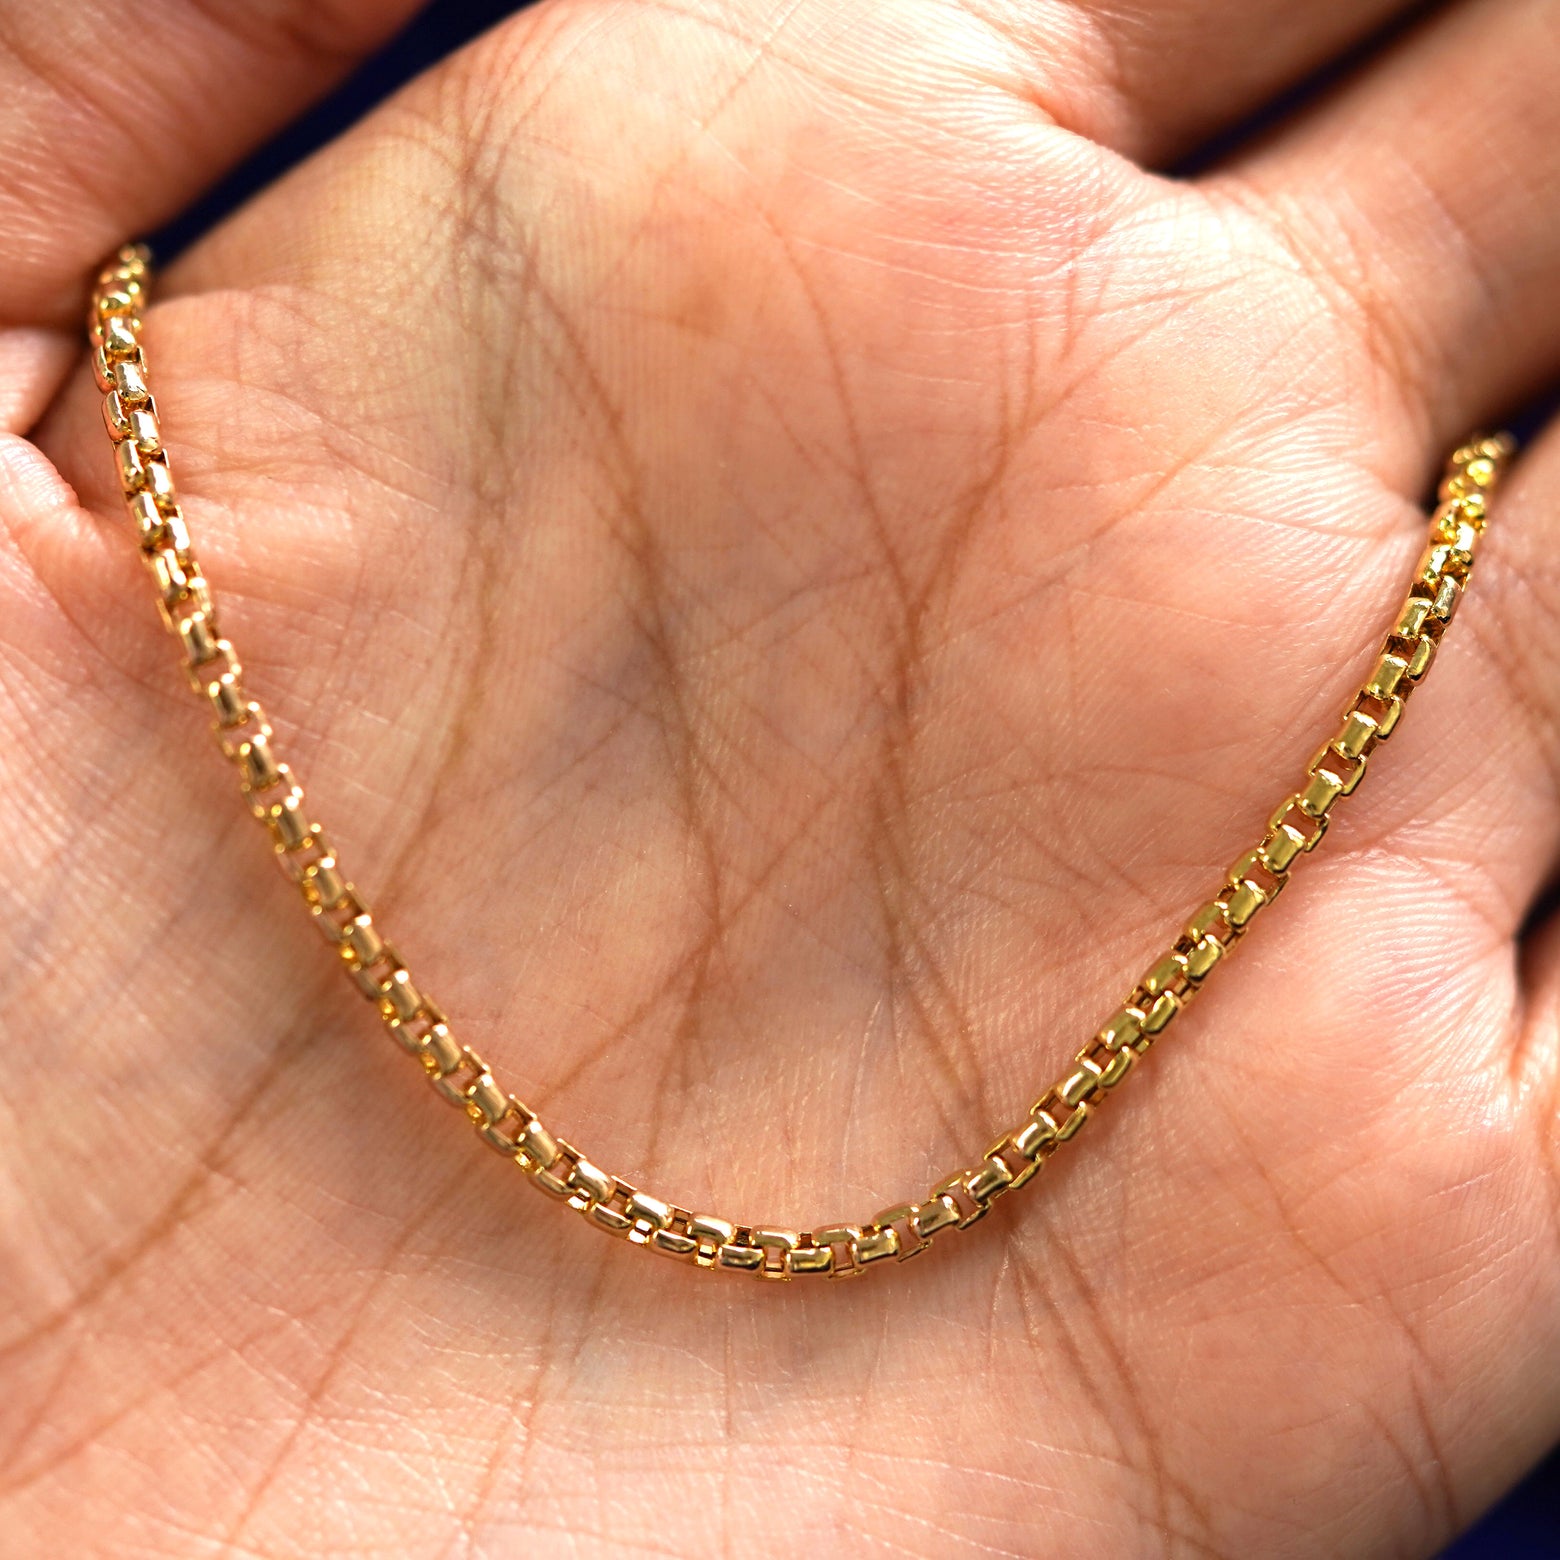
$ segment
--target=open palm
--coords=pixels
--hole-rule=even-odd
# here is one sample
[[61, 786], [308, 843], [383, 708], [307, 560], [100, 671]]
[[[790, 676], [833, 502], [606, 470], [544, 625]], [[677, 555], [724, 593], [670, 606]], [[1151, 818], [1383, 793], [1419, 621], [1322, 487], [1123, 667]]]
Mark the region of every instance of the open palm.
[[[1149, 173], [1402, 9], [1394, 0], [853, 0], [553, 0], [446, 63], [210, 237], [171, 271], [146, 328], [164, 430], [225, 624], [345, 860], [466, 1041], [591, 1157], [665, 1198], [754, 1222], [814, 1226], [916, 1195], [1020, 1115], [1253, 838], [1359, 682], [1423, 540], [1417, 500], [1447, 447], [1552, 376], [1560, 357], [1560, 4], [1463, 0], [1396, 40], [1320, 105], [1196, 181]], [[972, 1234], [861, 1284], [766, 1285], [684, 1269], [591, 1234], [460, 1130], [340, 983], [208, 748], [138, 572], [73, 322], [99, 255], [166, 212], [394, 17], [364, 0], [300, 9], [172, 0], [143, 9], [144, 77], [111, 69], [108, 6], [2, 6], [7, 304], [0, 549], [0, 1016], [7, 1047], [0, 1160], [0, 1549], [21, 1555], [757, 1553], [1381, 1555], [1431, 1552], [1560, 1432], [1560, 943], [1527, 920], [1560, 846], [1560, 446], [1540, 444], [1505, 493], [1476, 589], [1379, 771], [1239, 957], [1078, 1145]]]

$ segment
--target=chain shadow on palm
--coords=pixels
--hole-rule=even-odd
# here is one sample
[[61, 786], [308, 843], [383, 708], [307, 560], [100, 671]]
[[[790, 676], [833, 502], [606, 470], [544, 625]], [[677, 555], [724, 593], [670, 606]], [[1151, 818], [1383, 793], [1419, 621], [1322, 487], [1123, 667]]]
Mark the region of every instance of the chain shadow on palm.
[[[1019, 1114], [1255, 835], [1357, 683], [1423, 539], [1415, 498], [1447, 446], [1555, 367], [1560, 243], [1519, 212], [1518, 151], [1533, 193], [1560, 189], [1554, 110], [1516, 68], [1511, 143], [1458, 152], [1467, 56], [1556, 21], [1542, 6], [1463, 4], [1273, 140], [1193, 183], [1142, 172], [1200, 123], [1149, 132], [1045, 64], [1050, 23], [931, 2], [841, 23], [837, 7], [712, 4], [542, 7], [447, 63], [228, 223], [174, 269], [147, 328], [165, 434], [226, 623], [320, 814], [408, 960], [506, 1082], [594, 1158], [660, 1195], [748, 1221], [815, 1225], [917, 1194]], [[416, 1554], [532, 1542], [743, 1553], [855, 1538], [928, 1553], [1242, 1553], [1426, 1552], [1513, 1477], [1558, 1428], [1541, 1381], [1560, 1353], [1555, 962], [1547, 931], [1517, 937], [1555, 855], [1556, 451], [1543, 444], [1511, 487], [1436, 674], [1337, 830], [1225, 974], [1075, 1148], [958, 1244], [859, 1286], [759, 1286], [701, 1277], [594, 1238], [458, 1132], [347, 996], [271, 870], [184, 695], [119, 522], [91, 388], [79, 374], [6, 468], [4, 803], [24, 868], [6, 1010], [36, 1036], [8, 1084], [6, 1519], [41, 1539], [100, 1510], [135, 1552], [331, 1552], [376, 1541]]]

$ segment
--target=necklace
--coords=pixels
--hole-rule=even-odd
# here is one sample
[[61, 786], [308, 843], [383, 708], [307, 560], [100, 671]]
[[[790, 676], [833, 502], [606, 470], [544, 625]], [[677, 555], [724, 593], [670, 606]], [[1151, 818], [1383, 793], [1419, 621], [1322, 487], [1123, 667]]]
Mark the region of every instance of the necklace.
[[945, 1230], [966, 1229], [984, 1217], [998, 1199], [1023, 1186], [1080, 1131], [1275, 899], [1298, 862], [1321, 842], [1335, 803], [1355, 791], [1377, 744], [1391, 737], [1410, 694], [1425, 677], [1469, 578], [1492, 490], [1515, 449], [1509, 436], [1473, 439], [1451, 456], [1426, 546], [1405, 601], [1370, 673], [1332, 736], [1309, 761], [1301, 786], [1277, 806], [1260, 841], [1233, 863], [1222, 884], [1017, 1126], [994, 1140], [977, 1164], [947, 1175], [921, 1200], [884, 1209], [862, 1224], [840, 1223], [805, 1231], [744, 1225], [670, 1204], [599, 1168], [502, 1088], [480, 1056], [454, 1036], [444, 1013], [418, 986], [336, 858], [292, 771], [277, 755], [265, 711], [246, 692], [234, 648], [222, 635], [174, 488], [147, 379], [141, 332], [150, 279], [147, 250], [125, 247], [99, 276], [88, 319], [95, 367], [126, 504], [165, 624], [180, 646], [188, 681], [214, 712], [216, 734], [252, 813], [269, 831], [276, 859], [354, 984], [375, 1007], [396, 1042], [420, 1062], [437, 1094], [468, 1116], [485, 1145], [518, 1166], [532, 1185], [580, 1213], [597, 1228], [684, 1263], [787, 1280], [800, 1275], [855, 1276], [880, 1263], [918, 1256]]

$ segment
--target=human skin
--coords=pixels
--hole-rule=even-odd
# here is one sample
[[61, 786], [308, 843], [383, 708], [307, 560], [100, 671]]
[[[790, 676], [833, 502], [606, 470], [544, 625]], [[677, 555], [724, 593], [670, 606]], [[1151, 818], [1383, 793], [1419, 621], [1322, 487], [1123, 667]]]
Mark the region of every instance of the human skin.
[[[553, 0], [447, 61], [236, 216], [161, 277], [147, 348], [172, 465], [229, 633], [313, 804], [406, 960], [504, 1082], [600, 1164], [662, 1197], [748, 1222], [816, 1226], [918, 1195], [1022, 1114], [1259, 832], [1366, 672], [1424, 540], [1419, 501], [1452, 444], [1550, 382], [1560, 361], [1560, 4], [1462, 0], [1394, 38], [1326, 98], [1194, 180], [1154, 172], [1393, 17], [1390, 0], [851, 0]], [[770, 1285], [682, 1268], [593, 1234], [466, 1133], [346, 987], [272, 865], [178, 673], [125, 525], [76, 323], [100, 256], [170, 212], [398, 19], [385, 5], [161, 0], [137, 24], [164, 65], [140, 81], [107, 69], [107, 4], [0, 4], [0, 250], [7, 268], [0, 480], [0, 952], [0, 1549], [19, 1556], [755, 1554], [1387, 1556], [1432, 1554], [1560, 1435], [1560, 944], [1532, 911], [1560, 847], [1560, 442], [1540, 438], [1502, 493], [1474, 585], [1400, 731], [1276, 907], [1077, 1142], [977, 1228], [862, 1283]]]

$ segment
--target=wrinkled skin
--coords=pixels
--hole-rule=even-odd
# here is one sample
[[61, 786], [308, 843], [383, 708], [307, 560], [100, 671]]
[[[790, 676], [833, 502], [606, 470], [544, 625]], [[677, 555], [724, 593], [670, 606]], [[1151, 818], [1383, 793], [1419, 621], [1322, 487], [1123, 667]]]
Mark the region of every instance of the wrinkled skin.
[[[413, 86], [170, 268], [146, 331], [163, 423], [197, 543], [278, 740], [406, 959], [509, 1086], [606, 1167], [667, 1198], [756, 1223], [821, 1224], [915, 1195], [1012, 1124], [1250, 842], [1360, 680], [1422, 544], [1418, 502], [1452, 443], [1548, 383], [1560, 361], [1560, 9], [1550, 0], [1465, 0], [1390, 41], [1333, 93], [1195, 180], [1152, 173], [1390, 19], [1390, 0], [677, 0], [561, 0], [522, 14]], [[354, 998], [273, 868], [179, 676], [125, 528], [74, 323], [99, 256], [176, 207], [400, 18], [386, 5], [163, 1], [144, 9], [153, 79], [103, 81], [106, 4], [0, 6], [0, 226], [7, 276], [0, 512], [0, 1030], [1, 1533], [14, 1556], [758, 1554], [1382, 1556], [1432, 1553], [1560, 1434], [1560, 970], [1553, 933], [1529, 920], [1560, 846], [1560, 444], [1540, 440], [1506, 490], [1473, 591], [1403, 727], [1284, 899], [1099, 1120], [1027, 1190], [926, 1259], [850, 1286], [765, 1285], [684, 1270], [592, 1234], [464, 1132]]]

